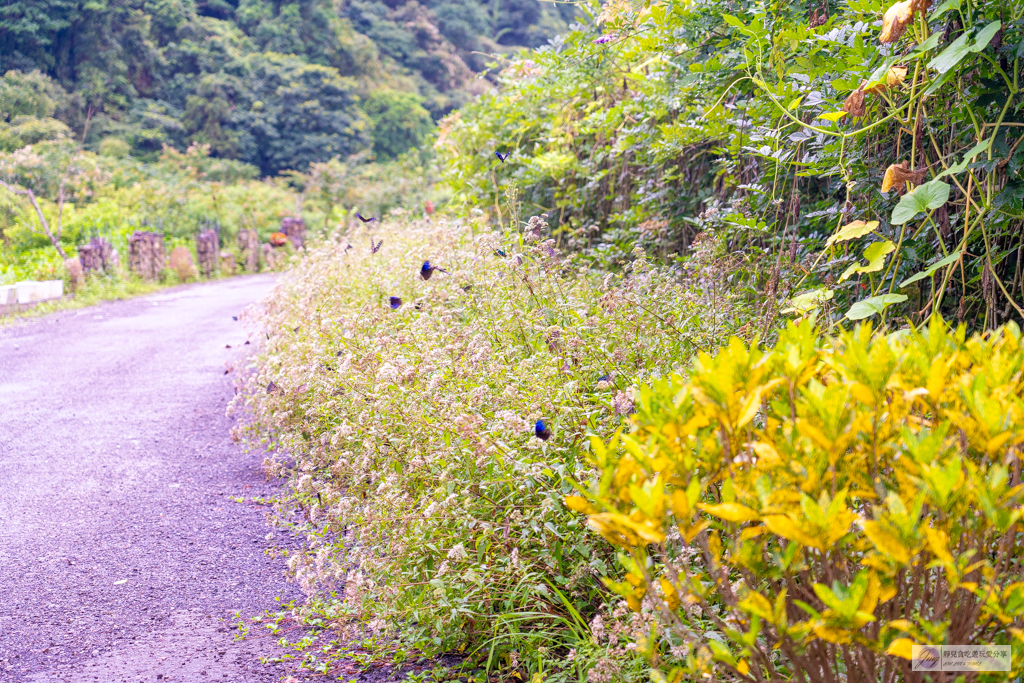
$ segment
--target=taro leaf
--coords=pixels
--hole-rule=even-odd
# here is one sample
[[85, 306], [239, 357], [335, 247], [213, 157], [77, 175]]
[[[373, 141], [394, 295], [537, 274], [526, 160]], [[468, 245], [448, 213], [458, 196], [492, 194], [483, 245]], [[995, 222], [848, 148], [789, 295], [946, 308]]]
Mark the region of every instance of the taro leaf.
[[992, 140], [992, 138], [981, 142], [965, 154], [963, 160], [958, 164], [954, 164], [936, 176], [936, 180], [948, 175], [958, 174], [964, 171], [975, 156], [989, 150]]
[[870, 273], [880, 271], [884, 265], [885, 256], [896, 249], [895, 244], [888, 240], [873, 243], [864, 250], [863, 256], [868, 262], [867, 266], [862, 266], [856, 263], [847, 268], [840, 277], [840, 282], [844, 281], [854, 274], [863, 273]]
[[928, 63], [928, 67], [936, 70], [941, 74], [948, 72], [970, 53], [980, 52], [986, 48], [1001, 27], [1001, 22], [997, 20], [989, 24], [979, 31], [974, 40], [970, 40], [969, 34], [965, 32], [936, 57]]
[[855, 303], [845, 315], [846, 318], [852, 321], [862, 320], [876, 314], [880, 314], [890, 305], [904, 302], [909, 298], [905, 295], [899, 294], [886, 294], [869, 298]]
[[918, 273], [906, 279], [898, 285], [901, 288], [932, 275], [939, 269], [956, 262], [961, 256], [961, 251], [958, 250], [930, 266], [924, 271]]
[[902, 225], [915, 217], [918, 213], [939, 208], [947, 202], [951, 186], [938, 180], [934, 180], [917, 187], [911, 192], [904, 195], [897, 206], [893, 211], [891, 221], [892, 225]]
[[879, 225], [878, 221], [865, 222], [861, 220], [856, 220], [844, 226], [836, 233], [831, 236], [826, 243], [826, 247], [831, 245], [836, 242], [848, 241], [868, 234], [874, 231]]

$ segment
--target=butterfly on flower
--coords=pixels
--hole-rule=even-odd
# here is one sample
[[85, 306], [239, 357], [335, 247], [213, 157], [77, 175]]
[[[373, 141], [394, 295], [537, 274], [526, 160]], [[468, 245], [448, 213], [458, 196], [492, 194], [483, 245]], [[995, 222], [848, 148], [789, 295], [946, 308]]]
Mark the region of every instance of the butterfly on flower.
[[403, 305], [403, 301], [400, 297], [390, 296], [389, 299], [389, 305], [392, 310], [397, 310]]
[[495, 151], [495, 155], [503, 164], [511, 154], [513, 152], [507, 152], [503, 155], [499, 152]]
[[365, 218], [358, 212], [355, 214], [358, 219], [364, 223], [368, 223], [373, 222], [379, 219], [376, 217]]
[[381, 247], [383, 243], [383, 239], [374, 244], [371, 238], [371, 254], [375, 254]]
[[551, 437], [552, 433], [550, 428], [542, 419], [538, 419], [535, 424], [534, 431], [535, 436], [541, 440], [546, 441]]
[[493, 251], [495, 255], [504, 258], [508, 257], [507, 256], [506, 252], [500, 249], [497, 249]]
[[420, 271], [420, 275], [423, 280], [429, 280], [435, 270], [445, 273], [449, 272], [442, 268], [432, 265], [428, 260], [423, 262]]
[[278, 386], [275, 382], [271, 381], [266, 387], [266, 391], [268, 394], [272, 394], [279, 390]]
[[614, 381], [612, 375], [608, 374], [605, 374], [598, 378], [597, 382], [596, 387], [599, 390], [607, 389], [614, 385]]

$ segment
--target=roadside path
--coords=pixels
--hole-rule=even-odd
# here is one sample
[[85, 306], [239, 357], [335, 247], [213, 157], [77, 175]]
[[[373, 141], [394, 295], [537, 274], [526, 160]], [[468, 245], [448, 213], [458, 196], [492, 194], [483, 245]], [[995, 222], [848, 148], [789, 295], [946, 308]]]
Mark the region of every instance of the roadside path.
[[248, 615], [300, 597], [297, 587], [284, 581], [284, 563], [263, 553], [267, 545], [288, 545], [288, 538], [266, 525], [262, 506], [234, 503], [229, 496], [268, 497], [275, 489], [259, 471], [263, 453], [247, 453], [229, 437], [234, 420], [224, 416], [235, 373], [225, 375], [225, 363], [239, 360], [249, 348], [242, 325], [231, 318], [270, 292], [274, 280], [261, 275], [182, 287], [139, 298], [51, 315], [0, 330], [0, 682], [227, 681], [243, 683], [281, 680], [282, 671], [255, 660], [275, 648], [268, 635], [235, 643], [228, 621], [236, 609]]

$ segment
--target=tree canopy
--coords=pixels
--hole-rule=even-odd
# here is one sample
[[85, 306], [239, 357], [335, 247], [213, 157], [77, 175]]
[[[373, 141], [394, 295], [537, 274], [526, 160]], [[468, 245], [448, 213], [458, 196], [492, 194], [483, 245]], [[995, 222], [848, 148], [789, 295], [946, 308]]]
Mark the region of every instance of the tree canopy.
[[95, 0], [86, 4], [64, 0], [13, 0], [0, 9], [0, 74], [7, 73], [0, 88], [0, 108], [3, 112], [0, 146], [7, 150], [69, 132], [86, 132], [86, 147], [98, 150], [105, 139], [116, 138], [128, 144], [132, 155], [153, 160], [166, 144], [182, 150], [194, 143], [209, 144], [212, 154], [253, 164], [266, 176], [288, 169], [305, 170], [310, 163], [371, 148], [379, 155], [393, 158], [419, 143], [435, 121], [486, 87], [480, 78], [490, 55], [541, 45], [569, 27], [573, 6], [547, 6], [536, 0], [296, 0]]

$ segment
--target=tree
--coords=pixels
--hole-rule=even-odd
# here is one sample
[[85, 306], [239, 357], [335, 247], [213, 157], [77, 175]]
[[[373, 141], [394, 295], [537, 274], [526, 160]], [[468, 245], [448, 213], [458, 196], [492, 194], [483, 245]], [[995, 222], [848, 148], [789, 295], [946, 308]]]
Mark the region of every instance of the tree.
[[[42, 230], [63, 260], [69, 258], [60, 243], [64, 205], [80, 181], [84, 180], [89, 169], [81, 162], [81, 146], [66, 138], [25, 147], [12, 153], [0, 156], [0, 186], [15, 195], [26, 197], [35, 211]], [[56, 206], [56, 216], [53, 230], [40, 204], [40, 197], [50, 199]]]
[[248, 56], [231, 70], [249, 87], [240, 96], [242, 107], [236, 106], [232, 124], [239, 132], [240, 158], [259, 167], [264, 174], [273, 175], [285, 169], [304, 170], [313, 162], [328, 160], [336, 156], [346, 157], [370, 146], [371, 123], [357, 105], [355, 81], [341, 76], [335, 68], [308, 64], [299, 58], [275, 53]]
[[422, 99], [415, 94], [384, 89], [374, 91], [370, 94], [363, 106], [373, 125], [374, 152], [379, 156], [393, 158], [421, 144], [434, 126], [428, 111], [422, 105]]

